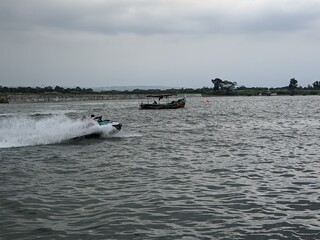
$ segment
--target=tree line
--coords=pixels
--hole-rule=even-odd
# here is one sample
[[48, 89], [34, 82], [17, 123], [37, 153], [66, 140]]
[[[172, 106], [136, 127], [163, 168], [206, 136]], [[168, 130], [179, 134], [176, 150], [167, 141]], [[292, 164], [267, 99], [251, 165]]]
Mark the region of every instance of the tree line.
[[238, 86], [237, 82], [216, 78], [211, 80], [212, 87], [205, 87], [196, 89], [190, 88], [184, 88], [176, 89], [176, 88], [161, 90], [163, 89], [145, 89], [123, 90], [94, 91], [92, 88], [82, 88], [78, 87], [72, 88], [65, 88], [58, 86], [53, 87], [49, 86], [45, 87], [4, 87], [0, 85], [0, 93], [5, 94], [13, 93], [14, 94], [45, 94], [49, 93], [54, 94], [121, 94], [184, 94], [200, 94], [204, 96], [240, 96], [269, 95], [273, 93], [279, 95], [313, 95], [320, 94], [320, 81], [315, 81], [313, 84], [303, 88], [298, 85], [298, 80], [291, 78], [288, 85], [283, 87], [277, 88], [255, 87]]
[[280, 88], [248, 88], [244, 86], [237, 87], [237, 82], [227, 81], [229, 80], [223, 80], [219, 78], [211, 79], [213, 86], [214, 95], [267, 95], [271, 94], [271, 92], [282, 95], [286, 95], [291, 94], [289, 95], [302, 94], [320, 94], [320, 81], [316, 81], [311, 85], [304, 87], [298, 86], [298, 82], [295, 78], [291, 78], [288, 85]]
[[88, 93], [92, 93], [94, 92], [92, 88], [82, 88], [78, 87], [72, 88], [65, 88], [58, 86], [53, 87], [49, 86], [43, 87], [4, 87], [0, 85], [0, 93], [26, 93], [30, 94], [30, 93], [34, 94], [45, 93], [56, 93], [71, 94], [75, 94], [80, 93], [78, 94]]

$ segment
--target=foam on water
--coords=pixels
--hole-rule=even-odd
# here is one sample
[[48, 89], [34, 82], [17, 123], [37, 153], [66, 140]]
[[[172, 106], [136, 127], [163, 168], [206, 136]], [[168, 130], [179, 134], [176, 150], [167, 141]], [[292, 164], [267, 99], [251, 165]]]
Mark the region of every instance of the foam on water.
[[28, 116], [20, 117], [13, 117], [0, 119], [0, 148], [4, 148], [28, 146], [51, 144], [58, 143], [77, 137], [93, 133], [101, 130], [103, 137], [107, 137], [112, 134], [112, 126], [107, 126], [102, 129], [97, 125], [87, 127], [87, 123], [80, 120], [73, 120], [64, 115], [55, 115], [57, 116], [52, 116], [41, 119], [35, 119]]

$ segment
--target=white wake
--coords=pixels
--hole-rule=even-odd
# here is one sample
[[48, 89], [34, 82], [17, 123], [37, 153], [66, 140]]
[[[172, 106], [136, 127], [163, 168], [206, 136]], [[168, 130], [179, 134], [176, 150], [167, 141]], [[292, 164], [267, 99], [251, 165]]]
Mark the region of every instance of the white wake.
[[[52, 116], [38, 120], [27, 116], [21, 117], [9, 117], [0, 119], [0, 148], [4, 148], [28, 146], [52, 144], [59, 143], [78, 137], [96, 132], [100, 130], [98, 125], [95, 125], [88, 127], [86, 123], [81, 121], [80, 119], [76, 120], [71, 119], [64, 115], [59, 115], [55, 116]], [[102, 135], [106, 137], [112, 134], [112, 127], [109, 126], [102, 129]]]

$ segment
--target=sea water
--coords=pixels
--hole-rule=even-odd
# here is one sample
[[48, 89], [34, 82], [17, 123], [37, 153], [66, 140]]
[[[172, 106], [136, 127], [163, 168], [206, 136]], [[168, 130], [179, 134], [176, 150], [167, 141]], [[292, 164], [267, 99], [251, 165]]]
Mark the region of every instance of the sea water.
[[[113, 101], [0, 105], [0, 239], [204, 239], [320, 239], [320, 142], [320, 96], [272, 96], [268, 97], [235, 97], [189, 98], [184, 109], [168, 110], [139, 110], [138, 101], [133, 100]], [[122, 123], [123, 127], [120, 133], [96, 139], [73, 138], [83, 133], [83, 125], [79, 118], [92, 113]]]

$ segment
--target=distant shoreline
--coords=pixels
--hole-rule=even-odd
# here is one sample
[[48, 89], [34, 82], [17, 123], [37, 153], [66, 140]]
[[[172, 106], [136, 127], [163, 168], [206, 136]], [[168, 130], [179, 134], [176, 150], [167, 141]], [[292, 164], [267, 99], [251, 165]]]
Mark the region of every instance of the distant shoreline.
[[[116, 100], [125, 100], [144, 99], [149, 94], [9, 94], [5, 96], [5, 95], [0, 96], [0, 103], [45, 103], [64, 102], [87, 101], [93, 101]], [[202, 97], [202, 94], [178, 94], [177, 97], [182, 97], [186, 95], [188, 97]]]
[[[97, 92], [91, 93], [53, 93], [0, 93], [0, 104], [11, 103], [41, 103], [64, 102], [87, 101], [95, 101], [116, 100], [145, 99], [147, 95], [149, 95], [152, 93], [134, 93], [130, 92], [122, 93], [124, 92], [110, 93], [101, 93]], [[211, 92], [211, 94], [195, 93], [179, 93], [179, 90], [177, 93], [178, 98], [185, 97], [183, 96], [192, 97], [221, 97], [226, 96], [230, 97], [245, 96], [288, 96], [291, 94], [287, 91], [255, 91], [237, 90], [236, 93], [229, 95], [218, 94], [215, 92]], [[310, 95], [320, 95], [320, 90], [301, 90], [294, 93], [294, 95], [301, 95], [305, 96]], [[165, 94], [162, 90], [161, 92], [152, 94]]]
[[271, 88], [261, 87], [249, 88], [242, 86], [235, 88], [233, 86], [224, 86], [218, 87], [214, 86], [213, 88], [205, 87], [197, 89], [188, 88], [174, 89], [147, 89], [121, 90], [95, 91], [91, 88], [82, 88], [78, 87], [72, 88], [65, 88], [57, 86], [53, 87], [49, 86], [45, 87], [4, 87], [0, 85], [0, 103], [28, 103], [51, 102], [89, 101], [112, 100], [141, 99], [145, 98], [146, 95], [163, 94], [177, 94], [180, 96], [201, 96], [206, 97], [237, 96], [277, 96], [300, 95], [320, 95], [320, 83], [319, 85], [309, 86], [306, 88], [298, 87], [292, 88], [294, 87]]

